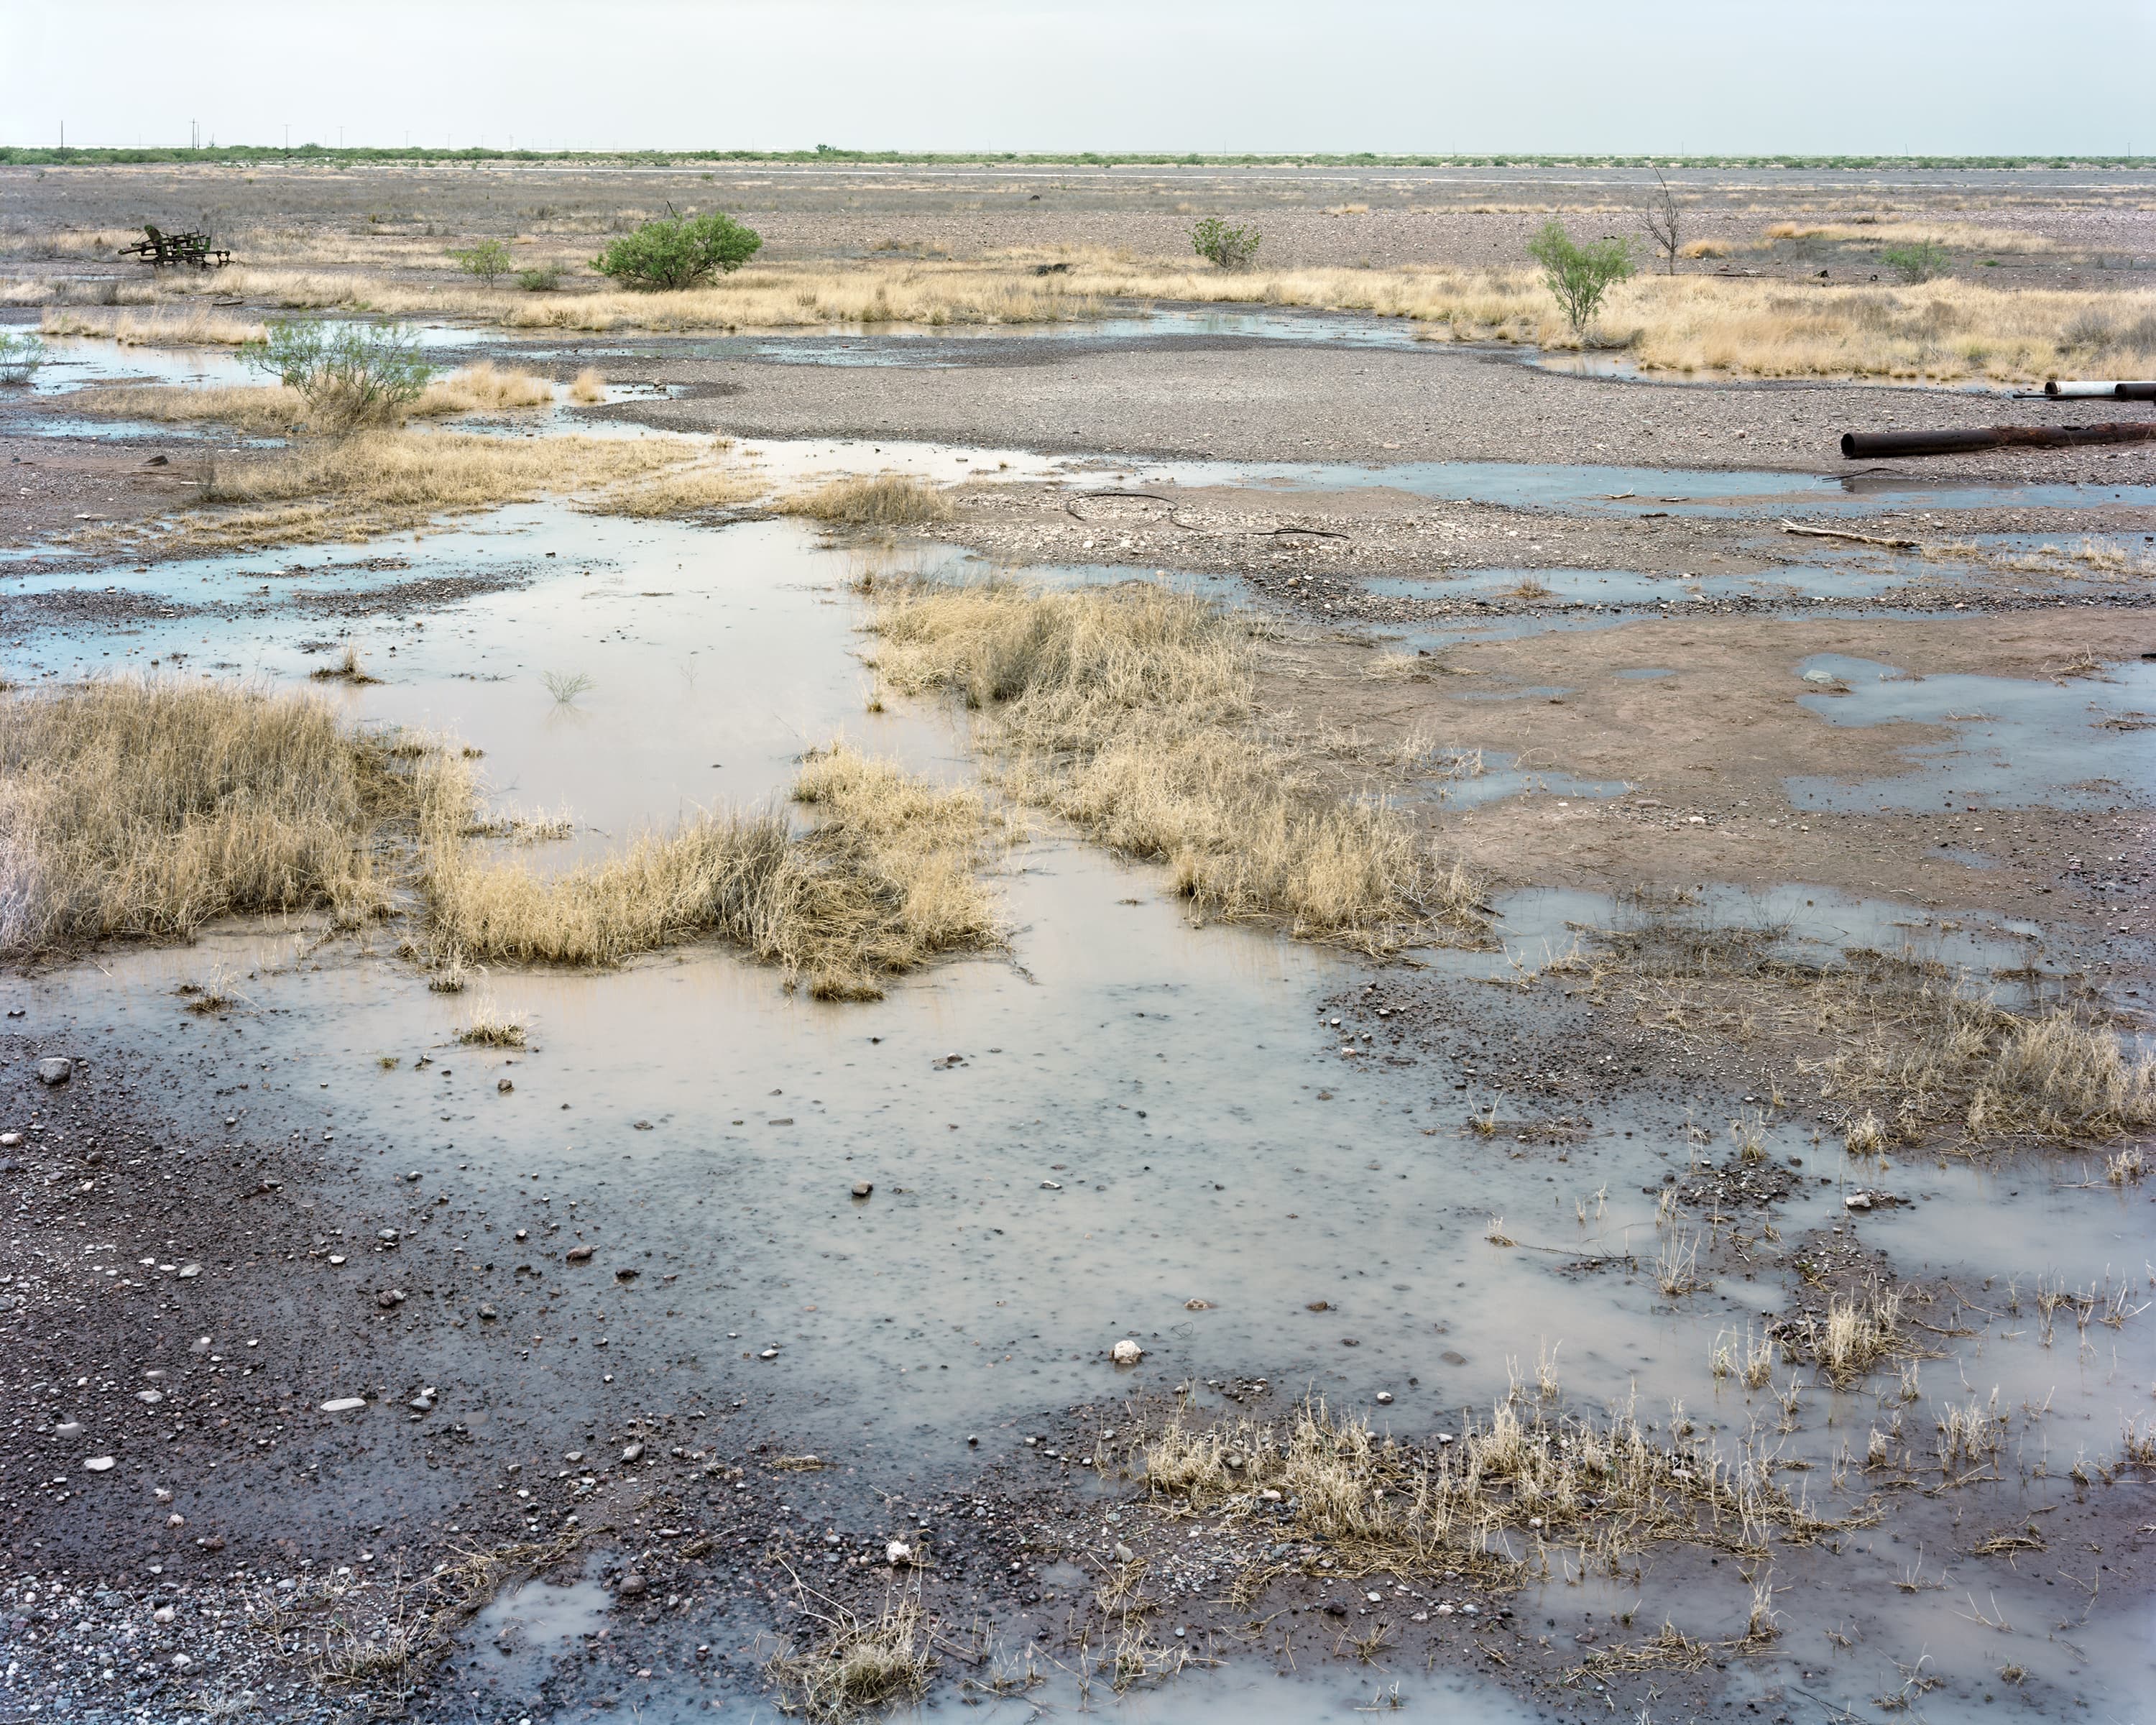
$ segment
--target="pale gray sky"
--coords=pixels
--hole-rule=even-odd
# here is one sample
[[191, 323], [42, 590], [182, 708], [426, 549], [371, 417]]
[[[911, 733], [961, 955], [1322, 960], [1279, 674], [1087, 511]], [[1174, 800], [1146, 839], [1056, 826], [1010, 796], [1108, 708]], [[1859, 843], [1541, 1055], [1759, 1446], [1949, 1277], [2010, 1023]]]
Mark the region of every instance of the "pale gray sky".
[[364, 6], [280, 0], [0, 0], [0, 142], [105, 144], [186, 144], [191, 121], [221, 142], [357, 142], [660, 147], [1173, 150], [2025, 153], [2156, 151], [2147, 79], [2156, 61], [2155, 0], [381, 0]]

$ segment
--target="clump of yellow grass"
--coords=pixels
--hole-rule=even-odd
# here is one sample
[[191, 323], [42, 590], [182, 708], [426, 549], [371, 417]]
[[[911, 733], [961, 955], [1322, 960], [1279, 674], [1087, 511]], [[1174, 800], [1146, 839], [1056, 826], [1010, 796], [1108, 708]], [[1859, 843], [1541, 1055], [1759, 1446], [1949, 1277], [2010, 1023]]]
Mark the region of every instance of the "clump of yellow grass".
[[[515, 961], [604, 966], [680, 941], [716, 936], [737, 943], [820, 999], [875, 999], [887, 979], [947, 952], [991, 947], [998, 938], [994, 902], [975, 871], [998, 831], [976, 790], [933, 787], [841, 745], [814, 752], [803, 762], [791, 793], [815, 819], [797, 831], [783, 811], [701, 816], [670, 833], [647, 834], [608, 858], [557, 875], [480, 855], [472, 773], [462, 752], [416, 738], [357, 732], [319, 699], [228, 683], [115, 680], [0, 696], [0, 955], [17, 961], [117, 938], [181, 939], [223, 915], [328, 909], [346, 926], [393, 910], [392, 886], [416, 887], [422, 935], [407, 947], [459, 982], [468, 963]], [[499, 1031], [465, 1037], [503, 1043], [521, 1024], [506, 1020]]]
[[553, 386], [549, 379], [516, 368], [498, 367], [490, 360], [465, 367], [430, 384], [409, 408], [413, 416], [425, 417], [547, 406], [553, 403]]
[[604, 861], [547, 875], [517, 862], [483, 862], [463, 843], [470, 789], [459, 762], [444, 756], [435, 763], [424, 883], [429, 949], [440, 963], [514, 962], [608, 966], [660, 947], [713, 935], [734, 942], [820, 999], [877, 999], [886, 979], [946, 952], [989, 947], [998, 937], [993, 902], [975, 875], [990, 829], [978, 792], [934, 788], [840, 745], [805, 760], [792, 793], [823, 818], [797, 834], [783, 812], [706, 814], [666, 834], [647, 834]]
[[117, 938], [184, 938], [212, 918], [234, 913], [331, 909], [348, 920], [381, 911], [387, 897], [374, 852], [384, 829], [417, 815], [413, 779], [381, 744], [352, 733], [325, 702], [233, 685], [118, 679], [0, 696], [0, 952], [16, 959]]
[[[300, 393], [283, 384], [169, 384], [101, 386], [71, 393], [64, 400], [68, 408], [105, 417], [142, 419], [159, 423], [217, 423], [264, 436], [299, 431], [309, 423], [309, 408]], [[552, 385], [546, 377], [482, 361], [431, 383], [404, 413], [422, 418], [546, 406], [553, 402]]]
[[266, 327], [259, 322], [220, 316], [207, 306], [196, 305], [179, 314], [141, 316], [131, 311], [56, 309], [47, 311], [41, 321], [41, 333], [59, 336], [88, 336], [113, 339], [122, 346], [237, 346], [266, 337]]
[[624, 483], [696, 458], [706, 445], [685, 438], [608, 439], [580, 437], [511, 439], [460, 434], [385, 430], [295, 445], [262, 459], [217, 464], [200, 495], [201, 506], [161, 521], [100, 528], [80, 537], [162, 552], [359, 539], [421, 526], [439, 516], [489, 509], [551, 491], [569, 491]]
[[1341, 942], [1378, 954], [1432, 937], [1440, 923], [1467, 922], [1476, 896], [1457, 865], [1444, 866], [1404, 814], [1381, 798], [1347, 794], [1328, 783], [1290, 741], [1269, 735], [1255, 698], [1256, 644], [1248, 624], [1199, 599], [1147, 583], [1061, 593], [1007, 583], [903, 583], [880, 588], [870, 625], [880, 639], [874, 662], [882, 680], [901, 691], [950, 691], [973, 710], [999, 781], [1015, 794], [1072, 820], [1091, 836], [1127, 854], [1168, 864], [1178, 890], [1208, 916], [1280, 923], [1300, 937]]
[[790, 497], [778, 506], [782, 512], [807, 516], [834, 526], [880, 526], [928, 524], [949, 520], [955, 511], [948, 501], [935, 486], [908, 475], [886, 475], [872, 477], [849, 477], [834, 480], [806, 493]]

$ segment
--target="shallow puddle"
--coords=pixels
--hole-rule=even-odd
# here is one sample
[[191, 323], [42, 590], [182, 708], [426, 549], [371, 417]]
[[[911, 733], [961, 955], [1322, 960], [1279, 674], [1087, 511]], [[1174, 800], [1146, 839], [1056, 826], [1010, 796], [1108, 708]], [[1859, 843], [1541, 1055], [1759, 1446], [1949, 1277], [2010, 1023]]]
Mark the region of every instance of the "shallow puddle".
[[1855, 811], [2042, 807], [2105, 808], [2148, 800], [2156, 780], [2156, 663], [2134, 660], [2102, 666], [2096, 675], [2069, 671], [2047, 680], [1952, 674], [1912, 678], [1887, 665], [1835, 654], [1804, 660], [1796, 670], [1829, 686], [1797, 697], [1801, 704], [1831, 725], [1866, 726], [1903, 721], [1951, 727], [1946, 740], [1916, 744], [1904, 752], [1911, 769], [1891, 778], [1851, 783], [1819, 776], [1788, 779], [1789, 795], [1798, 806]]

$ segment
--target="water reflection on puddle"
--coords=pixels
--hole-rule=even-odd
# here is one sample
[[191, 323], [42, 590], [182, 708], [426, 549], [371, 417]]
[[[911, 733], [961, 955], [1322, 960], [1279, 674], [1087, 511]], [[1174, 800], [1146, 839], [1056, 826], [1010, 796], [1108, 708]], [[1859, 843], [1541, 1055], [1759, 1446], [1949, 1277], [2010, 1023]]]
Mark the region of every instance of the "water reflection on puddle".
[[1799, 703], [1831, 725], [1856, 727], [1906, 721], [1951, 726], [1951, 737], [1907, 749], [1910, 770], [1890, 778], [1856, 782], [1800, 776], [1786, 781], [1789, 795], [1799, 807], [1939, 811], [1955, 806], [2097, 808], [2147, 800], [2156, 781], [2156, 663], [2133, 660], [2102, 666], [2099, 676], [2065, 674], [2044, 680], [1954, 674], [1908, 677], [1890, 665], [1838, 655], [1819, 655], [1802, 661], [1799, 674], [1840, 680], [1845, 692], [1830, 688], [1799, 696]]

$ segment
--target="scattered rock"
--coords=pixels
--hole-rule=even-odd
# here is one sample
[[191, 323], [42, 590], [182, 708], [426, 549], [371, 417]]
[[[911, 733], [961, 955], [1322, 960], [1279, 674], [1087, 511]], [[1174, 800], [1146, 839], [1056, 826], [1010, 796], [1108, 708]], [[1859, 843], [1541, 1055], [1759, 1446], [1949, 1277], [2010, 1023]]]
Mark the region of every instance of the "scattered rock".
[[74, 1440], [84, 1435], [85, 1426], [79, 1421], [70, 1420], [61, 1423], [54, 1428], [54, 1435], [64, 1440]]
[[512, 1092], [514, 1089], [513, 1082], [506, 1076], [498, 1079], [496, 1086], [498, 1093], [506, 1095]]
[[1381, 1404], [1390, 1404], [1394, 1399], [1391, 1392], [1381, 1391], [1376, 1394], [1375, 1400]]
[[203, 1270], [200, 1263], [190, 1262], [182, 1266], [177, 1273], [180, 1279], [192, 1279], [199, 1276]]
[[100, 1473], [111, 1470], [116, 1465], [116, 1459], [109, 1455], [87, 1458], [83, 1464], [85, 1471]]
[[634, 1441], [626, 1445], [621, 1453], [621, 1461], [624, 1463], [634, 1463], [641, 1458], [644, 1446], [641, 1441]]
[[1202, 1311], [1214, 1309], [1214, 1303], [1201, 1297], [1194, 1297], [1184, 1301], [1184, 1309], [1193, 1311]]
[[648, 1583], [640, 1574], [631, 1572], [623, 1577], [618, 1587], [617, 1593], [619, 1597], [634, 1598], [642, 1595], [647, 1589]]
[[633, 1267], [617, 1267], [613, 1274], [618, 1283], [626, 1284], [633, 1281], [638, 1278], [639, 1271]]
[[579, 1264], [589, 1261], [593, 1255], [594, 1248], [588, 1245], [572, 1247], [566, 1254], [566, 1262]]
[[1875, 1208], [1897, 1205], [1905, 1201], [1893, 1194], [1881, 1190], [1862, 1189], [1848, 1192], [1844, 1197], [1845, 1209], [1853, 1211], [1868, 1211]]
[[490, 1303], [482, 1303], [478, 1310], [477, 1316], [483, 1321], [495, 1321], [498, 1317], [497, 1309]]
[[779, 1349], [775, 1346], [769, 1346], [759, 1353], [758, 1358], [768, 1361], [775, 1358], [778, 1356]]
[[23, 1141], [22, 1132], [11, 1131], [0, 1134], [0, 1147], [15, 1147], [20, 1146]]
[[906, 1543], [894, 1539], [887, 1542], [886, 1551], [886, 1563], [894, 1567], [909, 1565], [914, 1558], [911, 1548]]
[[1133, 1366], [1140, 1361], [1145, 1351], [1135, 1339], [1125, 1338], [1116, 1343], [1111, 1351], [1112, 1360], [1117, 1366]]
[[872, 1182], [863, 1180], [854, 1183], [851, 1189], [851, 1194], [855, 1199], [865, 1199], [872, 1195], [874, 1186]]
[[367, 1404], [363, 1397], [345, 1397], [329, 1399], [321, 1404], [321, 1410], [328, 1413], [339, 1413], [364, 1409]]
[[380, 1291], [376, 1296], [377, 1307], [384, 1310], [390, 1310], [404, 1302], [408, 1296], [403, 1289], [392, 1288]]
[[48, 1086], [56, 1086], [68, 1082], [74, 1073], [74, 1061], [60, 1057], [48, 1057], [38, 1062], [37, 1071], [39, 1080]]
[[1124, 1543], [1118, 1540], [1112, 1548], [1113, 1554], [1117, 1562], [1127, 1563], [1134, 1560], [1134, 1555], [1131, 1548]]

